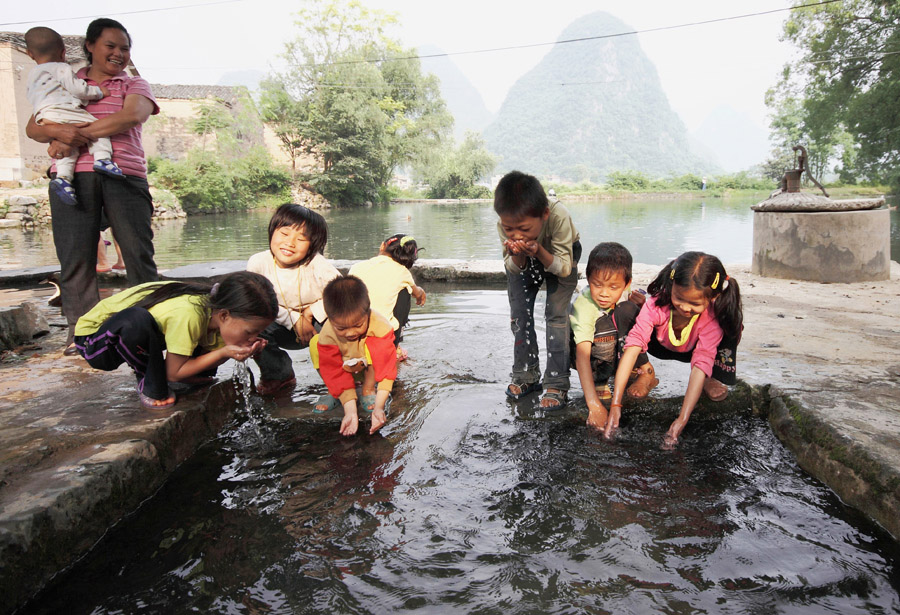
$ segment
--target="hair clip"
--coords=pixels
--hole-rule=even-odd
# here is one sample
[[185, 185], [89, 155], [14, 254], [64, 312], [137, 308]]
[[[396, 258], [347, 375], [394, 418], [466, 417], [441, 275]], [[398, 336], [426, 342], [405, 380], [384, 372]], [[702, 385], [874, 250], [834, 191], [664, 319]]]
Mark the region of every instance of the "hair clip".
[[711, 285], [711, 289], [716, 289], [719, 283], [720, 277], [720, 275], [718, 271], [715, 276], [714, 280]]
[[212, 296], [216, 294], [221, 284], [217, 282], [211, 287], [210, 292], [210, 296]]
[[730, 278], [731, 277], [727, 275], [726, 274], [725, 279], [722, 285], [722, 289], [723, 291], [728, 288]]
[[673, 280], [674, 280], [675, 275], [675, 271], [674, 266], [670, 271], [670, 279]]
[[401, 238], [395, 236], [390, 238], [385, 242], [385, 245], [388, 246], [397, 241]]
[[401, 247], [405, 246], [405, 244], [411, 241], [415, 241], [415, 238], [412, 236], [403, 236], [400, 240], [400, 245]]

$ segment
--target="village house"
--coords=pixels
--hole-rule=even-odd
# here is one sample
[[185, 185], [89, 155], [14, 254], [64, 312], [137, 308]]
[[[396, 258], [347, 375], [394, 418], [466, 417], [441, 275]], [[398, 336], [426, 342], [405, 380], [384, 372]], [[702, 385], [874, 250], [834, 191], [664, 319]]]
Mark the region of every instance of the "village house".
[[[36, 65], [25, 53], [24, 33], [0, 32], [0, 186], [18, 187], [20, 181], [44, 177], [50, 162], [45, 145], [31, 140], [25, 135], [25, 127], [33, 111], [25, 96], [28, 72]], [[146, 156], [182, 159], [195, 146], [211, 147], [215, 145], [215, 134], [197, 134], [195, 123], [205, 106], [213, 106], [232, 114], [238, 111], [242, 99], [239, 86], [170, 85], [150, 84], [161, 113], [150, 118], [143, 128], [143, 142]], [[290, 166], [290, 160], [273, 131], [259, 122], [259, 134], [243, 135], [246, 140], [264, 145], [276, 164]], [[87, 61], [82, 48], [83, 35], [64, 35], [67, 62], [76, 70], [86, 65]], [[132, 62], [125, 71], [134, 76], [140, 75]]]

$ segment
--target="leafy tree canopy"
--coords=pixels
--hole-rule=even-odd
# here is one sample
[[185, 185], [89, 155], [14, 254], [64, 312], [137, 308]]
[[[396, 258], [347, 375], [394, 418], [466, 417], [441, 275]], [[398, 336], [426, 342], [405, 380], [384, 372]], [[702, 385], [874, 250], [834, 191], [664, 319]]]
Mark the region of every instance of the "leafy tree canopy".
[[283, 56], [289, 67], [262, 84], [261, 104], [263, 117], [273, 125], [286, 150], [293, 159], [302, 152], [313, 155], [320, 167], [306, 179], [330, 201], [343, 204], [357, 204], [380, 199], [395, 169], [400, 165], [422, 163], [439, 148], [452, 128], [452, 118], [446, 110], [436, 77], [423, 75], [414, 51], [403, 47], [386, 33], [397, 17], [386, 12], [368, 9], [356, 0], [331, 0], [312, 3], [298, 13], [298, 36], [287, 44]]
[[477, 181], [488, 176], [496, 165], [496, 158], [485, 149], [484, 141], [479, 134], [471, 131], [466, 133], [464, 140], [457, 148], [447, 148], [439, 158], [433, 161], [420, 172], [424, 181], [430, 186], [428, 194], [428, 198], [484, 198], [491, 195], [491, 191], [484, 186], [476, 185]]
[[900, 187], [900, 3], [896, 0], [849, 0], [818, 6], [800, 7], [802, 0], [796, 0], [794, 9], [784, 25], [784, 38], [797, 46], [801, 52], [800, 60], [785, 67], [781, 84], [769, 94], [768, 101], [775, 111], [773, 125], [775, 140], [785, 146], [800, 142], [807, 146], [811, 161], [823, 168], [823, 160], [841, 158], [841, 179], [847, 181], [856, 175]]

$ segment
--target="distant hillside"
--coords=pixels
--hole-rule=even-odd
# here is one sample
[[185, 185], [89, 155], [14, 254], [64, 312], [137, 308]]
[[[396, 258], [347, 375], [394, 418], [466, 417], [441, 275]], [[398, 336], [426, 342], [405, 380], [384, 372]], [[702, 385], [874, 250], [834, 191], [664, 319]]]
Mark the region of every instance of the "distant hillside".
[[735, 172], [748, 169], [763, 162], [768, 156], [770, 148], [767, 132], [749, 116], [728, 106], [719, 106], [712, 111], [692, 134], [695, 139], [714, 152], [716, 159], [727, 172]]
[[[437, 57], [435, 58], [422, 58], [421, 63], [423, 72], [432, 73], [440, 79], [442, 95], [447, 105], [448, 109], [454, 117], [454, 135], [457, 141], [461, 141], [467, 130], [482, 132], [493, 118], [493, 114], [488, 110], [479, 92], [451, 59], [447, 57]], [[444, 51], [434, 46], [424, 46], [419, 49], [420, 55], [431, 55], [444, 53]]]
[[[716, 172], [716, 166], [692, 152], [684, 124], [670, 106], [662, 88], [654, 65], [648, 60], [634, 35], [554, 46], [544, 59], [512, 87], [495, 120], [484, 132], [488, 148], [502, 157], [498, 170], [518, 169], [540, 175], [556, 174], [576, 181], [588, 176], [595, 181], [616, 170], [638, 170], [655, 177], [690, 172], [701, 174]], [[560, 39], [570, 39], [631, 31], [631, 27], [606, 12], [597, 12], [577, 20], [561, 34]]]

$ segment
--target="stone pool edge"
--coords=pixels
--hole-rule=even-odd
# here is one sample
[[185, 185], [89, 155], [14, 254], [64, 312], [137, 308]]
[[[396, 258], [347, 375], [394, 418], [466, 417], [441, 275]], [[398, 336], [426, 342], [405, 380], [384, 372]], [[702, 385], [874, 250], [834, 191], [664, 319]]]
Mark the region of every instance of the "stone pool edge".
[[178, 409], [146, 429], [142, 437], [80, 448], [72, 451], [54, 465], [31, 472], [27, 479], [16, 485], [13, 503], [0, 511], [0, 614], [13, 612], [46, 587], [56, 575], [64, 572], [95, 547], [112, 527], [135, 512], [163, 486], [177, 467], [191, 456], [202, 446], [215, 438], [234, 415], [236, 396], [235, 388], [231, 381], [223, 381], [205, 389], [181, 397]]
[[805, 407], [801, 402], [774, 386], [754, 387], [767, 398], [768, 422], [774, 433], [795, 457], [802, 468], [834, 491], [844, 503], [860, 511], [900, 541], [900, 473], [873, 450], [852, 439], [819, 411]]

